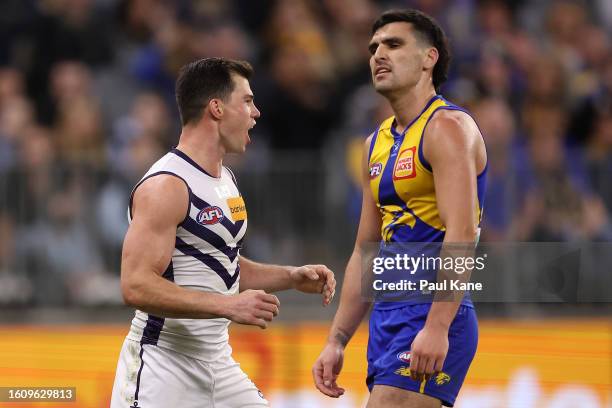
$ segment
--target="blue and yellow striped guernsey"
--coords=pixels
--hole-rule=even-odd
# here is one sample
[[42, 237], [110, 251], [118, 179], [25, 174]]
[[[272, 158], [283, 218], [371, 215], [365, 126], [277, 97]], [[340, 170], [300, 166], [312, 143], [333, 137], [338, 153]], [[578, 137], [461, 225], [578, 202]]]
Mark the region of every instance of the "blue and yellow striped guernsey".
[[[371, 141], [368, 159], [370, 182], [370, 187], [382, 217], [381, 239], [384, 243], [403, 242], [442, 242], [445, 234], [445, 227], [441, 221], [437, 206], [432, 169], [424, 157], [422, 140], [425, 127], [436, 111], [441, 109], [466, 111], [450, 103], [440, 95], [436, 95], [429, 101], [424, 109], [407, 127], [400, 135], [395, 129], [395, 117], [391, 117], [382, 122]], [[488, 165], [477, 177], [478, 208], [473, 208], [479, 221], [482, 216], [482, 211], [487, 169]]]

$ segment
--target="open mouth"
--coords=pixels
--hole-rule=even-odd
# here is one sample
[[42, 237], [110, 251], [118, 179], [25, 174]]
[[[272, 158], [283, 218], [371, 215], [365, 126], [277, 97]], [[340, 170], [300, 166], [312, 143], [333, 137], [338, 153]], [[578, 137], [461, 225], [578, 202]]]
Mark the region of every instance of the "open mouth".
[[389, 68], [387, 67], [382, 66], [377, 68], [376, 67], [375, 74], [377, 76], [381, 74], [388, 73], [390, 73], [391, 72]]

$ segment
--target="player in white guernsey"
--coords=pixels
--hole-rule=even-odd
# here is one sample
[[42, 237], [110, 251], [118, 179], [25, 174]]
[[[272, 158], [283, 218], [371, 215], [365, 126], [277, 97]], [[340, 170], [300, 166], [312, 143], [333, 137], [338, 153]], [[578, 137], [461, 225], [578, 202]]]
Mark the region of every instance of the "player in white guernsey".
[[182, 68], [177, 81], [176, 94], [183, 127], [178, 146], [155, 163], [133, 190], [128, 211], [130, 225], [124, 242], [121, 273], [122, 292], [126, 303], [138, 308], [120, 354], [111, 402], [111, 408], [204, 407], [224, 408], [269, 406], [267, 401], [233, 359], [228, 341], [228, 326], [231, 321], [265, 328], [278, 313], [279, 302], [276, 296], [266, 293], [293, 288], [308, 293], [322, 293], [324, 306], [332, 300], [336, 283], [332, 272], [322, 264], [297, 267], [260, 264], [240, 256], [241, 243], [247, 227], [247, 211], [232, 172], [221, 164], [226, 153], [243, 153], [250, 140], [248, 133], [259, 116], [248, 81], [253, 71], [247, 62], [210, 58], [193, 62]]

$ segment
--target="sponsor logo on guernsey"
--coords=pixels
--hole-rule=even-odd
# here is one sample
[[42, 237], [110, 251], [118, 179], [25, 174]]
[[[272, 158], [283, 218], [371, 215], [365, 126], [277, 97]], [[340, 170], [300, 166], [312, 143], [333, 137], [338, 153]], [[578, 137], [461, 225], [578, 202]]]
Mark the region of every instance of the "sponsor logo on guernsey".
[[412, 178], [416, 176], [416, 170], [414, 161], [416, 149], [414, 146], [407, 149], [401, 151], [398, 156], [395, 166], [393, 174], [393, 179], [395, 180]]
[[196, 219], [197, 222], [202, 225], [212, 225], [221, 222], [223, 219], [225, 217], [221, 208], [217, 206], [209, 206], [204, 208], [197, 214]]
[[378, 162], [373, 164], [369, 167], [369, 175], [370, 179], [373, 179], [377, 177], [381, 174], [382, 170], [382, 163]]
[[401, 361], [408, 363], [410, 362], [410, 351], [404, 351], [399, 353], [398, 352], [397, 358]]
[[234, 222], [247, 219], [247, 213], [245, 204], [243, 199], [240, 195], [239, 197], [235, 197], [227, 199], [227, 204], [230, 210], [231, 217]]

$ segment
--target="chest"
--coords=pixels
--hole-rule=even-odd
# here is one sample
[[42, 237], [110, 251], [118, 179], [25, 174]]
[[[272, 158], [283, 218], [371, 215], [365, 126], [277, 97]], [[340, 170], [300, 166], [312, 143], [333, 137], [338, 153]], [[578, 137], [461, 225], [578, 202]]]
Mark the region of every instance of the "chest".
[[190, 221], [184, 227], [194, 234], [209, 240], [213, 238], [223, 240], [225, 245], [231, 246], [240, 242], [245, 234], [247, 225], [247, 209], [243, 198], [230, 177], [222, 177], [217, 180], [205, 179], [186, 179], [190, 190], [190, 206], [189, 215]]
[[432, 173], [425, 169], [419, 157], [419, 147], [420, 137], [409, 133], [400, 137], [394, 137], [388, 134], [382, 134], [382, 139], [378, 140], [370, 158], [369, 164], [370, 186], [378, 205], [396, 204], [398, 198], [404, 202], [423, 196], [428, 196], [434, 191], [433, 177]]

